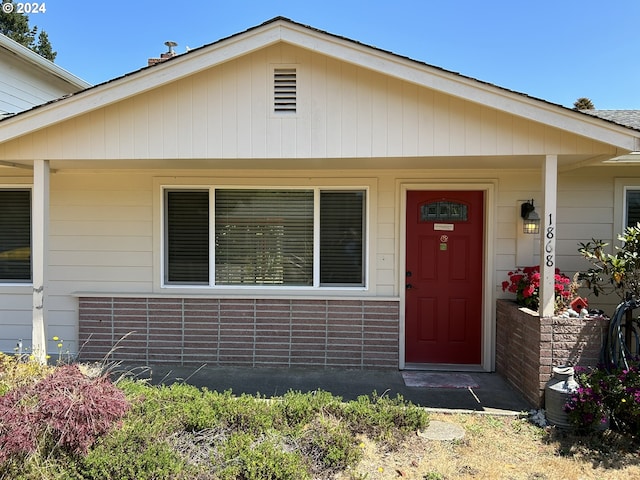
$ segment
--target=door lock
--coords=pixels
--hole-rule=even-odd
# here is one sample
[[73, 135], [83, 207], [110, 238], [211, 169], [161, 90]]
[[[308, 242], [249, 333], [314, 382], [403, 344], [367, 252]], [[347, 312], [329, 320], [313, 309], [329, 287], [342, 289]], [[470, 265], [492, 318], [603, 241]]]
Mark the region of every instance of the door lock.
[[413, 285], [409, 283], [407, 284], [405, 285], [407, 286], [405, 286], [407, 290], [409, 289], [413, 289]]

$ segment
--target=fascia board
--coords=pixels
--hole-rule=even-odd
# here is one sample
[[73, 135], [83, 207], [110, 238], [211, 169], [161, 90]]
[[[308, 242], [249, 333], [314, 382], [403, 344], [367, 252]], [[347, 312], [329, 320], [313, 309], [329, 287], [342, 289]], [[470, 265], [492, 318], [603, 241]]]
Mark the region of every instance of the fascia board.
[[79, 90], [91, 87], [91, 84], [83, 80], [26, 47], [14, 41], [0, 33], [0, 46], [6, 49], [26, 62], [31, 64], [45, 71], [49, 74], [57, 77], [79, 89]]

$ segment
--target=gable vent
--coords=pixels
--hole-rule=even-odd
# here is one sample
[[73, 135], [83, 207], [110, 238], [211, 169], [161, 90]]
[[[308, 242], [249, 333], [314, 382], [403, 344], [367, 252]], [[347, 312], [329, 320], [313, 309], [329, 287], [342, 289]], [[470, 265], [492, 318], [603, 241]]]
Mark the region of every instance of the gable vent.
[[296, 68], [276, 68], [274, 71], [274, 113], [296, 113]]

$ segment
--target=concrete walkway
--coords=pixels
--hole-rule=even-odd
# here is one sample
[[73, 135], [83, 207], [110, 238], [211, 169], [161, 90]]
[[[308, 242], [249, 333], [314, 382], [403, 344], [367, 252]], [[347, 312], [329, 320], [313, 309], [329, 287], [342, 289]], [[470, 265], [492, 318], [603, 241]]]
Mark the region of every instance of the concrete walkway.
[[296, 368], [273, 369], [242, 367], [221, 367], [213, 366], [187, 367], [168, 365], [154, 365], [147, 368], [127, 368], [135, 371], [155, 384], [169, 384], [179, 381], [217, 391], [231, 390], [235, 394], [259, 394], [269, 397], [282, 395], [290, 390], [305, 392], [320, 390], [327, 391], [346, 400], [352, 400], [361, 395], [369, 395], [374, 392], [395, 398], [399, 394], [407, 401], [434, 410], [450, 410], [478, 412], [497, 414], [516, 414], [528, 411], [531, 407], [518, 392], [505, 382], [503, 378], [494, 373], [460, 372], [462, 373], [401, 371], [393, 370], [367, 370]]

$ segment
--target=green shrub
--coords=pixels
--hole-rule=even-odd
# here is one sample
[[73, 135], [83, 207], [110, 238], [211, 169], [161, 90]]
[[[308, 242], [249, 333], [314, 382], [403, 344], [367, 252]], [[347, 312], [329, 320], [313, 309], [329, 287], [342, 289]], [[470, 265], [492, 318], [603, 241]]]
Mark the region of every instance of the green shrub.
[[128, 432], [120, 432], [113, 435], [106, 441], [96, 446], [81, 462], [82, 475], [87, 479], [150, 480], [172, 479], [179, 475], [186, 468], [178, 453], [162, 438], [157, 438], [152, 442]]
[[273, 410], [277, 411], [278, 415], [274, 420], [283, 422], [289, 427], [295, 429], [308, 423], [319, 413], [334, 414], [340, 411], [342, 407], [341, 399], [326, 391], [319, 390], [305, 393], [291, 391], [287, 392], [282, 398], [275, 401]]
[[245, 433], [234, 433], [225, 445], [223, 458], [216, 463], [222, 467], [216, 471], [216, 476], [222, 480], [233, 480], [237, 479], [250, 480], [305, 480], [310, 478], [307, 467], [299, 453], [294, 451], [291, 445], [287, 444], [286, 439], [275, 435], [262, 436], [257, 438]]
[[344, 416], [350, 423], [353, 430], [358, 433], [362, 433], [378, 440], [385, 440], [395, 444], [404, 433], [424, 429], [428, 424], [428, 414], [422, 409], [404, 401], [399, 394], [395, 399], [385, 396], [378, 396], [375, 391], [371, 396], [360, 396], [355, 400], [344, 405]]
[[312, 467], [314, 471], [319, 472], [325, 471], [336, 472], [356, 465], [362, 456], [362, 451], [358, 446], [358, 442], [346, 423], [332, 417], [318, 417], [309, 426], [303, 436], [301, 449], [305, 456], [312, 461]]
[[229, 428], [258, 435], [271, 430], [275, 424], [273, 415], [278, 412], [273, 407], [272, 403], [258, 397], [253, 397], [249, 395], [242, 395], [226, 405], [227, 408], [222, 413], [222, 420], [226, 423]]

